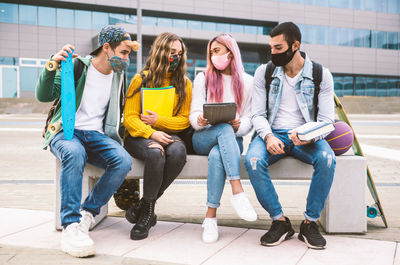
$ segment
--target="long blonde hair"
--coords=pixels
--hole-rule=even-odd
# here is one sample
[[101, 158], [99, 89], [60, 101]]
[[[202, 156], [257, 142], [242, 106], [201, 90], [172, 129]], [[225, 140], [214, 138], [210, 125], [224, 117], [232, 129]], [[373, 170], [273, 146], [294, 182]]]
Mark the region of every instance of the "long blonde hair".
[[130, 97], [141, 91], [141, 87], [161, 87], [163, 84], [165, 75], [167, 74], [170, 63], [169, 59], [170, 57], [171, 47], [174, 41], [179, 40], [182, 46], [182, 55], [179, 63], [176, 69], [172, 72], [171, 79], [171, 85], [175, 87], [175, 93], [178, 94], [179, 98], [178, 102], [174, 110], [175, 115], [177, 115], [181, 108], [186, 97], [186, 83], [188, 79], [186, 76], [186, 59], [187, 61], [186, 47], [180, 37], [175, 34], [167, 32], [164, 32], [157, 36], [152, 45], [144, 67], [140, 72], [149, 71], [142, 82], [141, 86], [134, 91]]

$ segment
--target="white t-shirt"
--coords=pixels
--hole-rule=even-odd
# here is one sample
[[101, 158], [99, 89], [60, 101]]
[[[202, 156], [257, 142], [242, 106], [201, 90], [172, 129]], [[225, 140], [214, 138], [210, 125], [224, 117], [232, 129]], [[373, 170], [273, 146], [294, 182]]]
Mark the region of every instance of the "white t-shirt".
[[306, 122], [301, 112], [297, 102], [296, 97], [295, 87], [302, 72], [302, 69], [295, 77], [291, 78], [286, 74], [284, 74], [284, 77], [282, 89], [282, 93], [280, 105], [272, 126], [273, 129], [293, 129], [304, 124]]
[[[242, 110], [241, 114], [237, 113], [235, 118], [240, 118], [241, 122], [240, 126], [236, 134], [237, 137], [243, 136], [249, 133], [252, 127], [251, 120], [251, 102], [253, 87], [253, 76], [243, 72], [242, 78], [243, 76], [244, 88], [243, 95]], [[199, 130], [205, 128], [198, 125], [197, 120], [199, 115], [203, 114], [203, 104], [207, 102], [205, 102], [205, 88], [205, 77], [204, 73], [199, 73], [196, 77], [193, 84], [192, 98], [190, 115], [189, 118], [192, 126], [195, 130]], [[223, 103], [235, 102], [234, 92], [232, 86], [232, 76], [222, 74], [223, 80]], [[208, 93], [208, 97], [211, 95]]]
[[107, 108], [109, 103], [111, 92], [113, 73], [105, 75], [101, 73], [91, 64], [88, 68], [88, 72], [86, 78], [85, 86], [80, 106], [76, 114], [75, 121], [75, 129], [84, 130], [93, 130], [98, 132], [103, 133], [103, 122]]

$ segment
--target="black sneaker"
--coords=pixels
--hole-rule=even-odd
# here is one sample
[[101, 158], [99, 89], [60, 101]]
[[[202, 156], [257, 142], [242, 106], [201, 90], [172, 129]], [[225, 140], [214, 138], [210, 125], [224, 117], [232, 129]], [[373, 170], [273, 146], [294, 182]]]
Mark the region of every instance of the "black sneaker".
[[271, 226], [268, 232], [263, 235], [260, 240], [262, 245], [267, 246], [274, 246], [278, 245], [285, 240], [287, 240], [291, 238], [294, 234], [295, 233], [291, 225], [289, 218], [285, 217], [286, 220], [284, 221], [277, 220], [273, 221]]
[[304, 242], [309, 248], [318, 249], [324, 249], [326, 246], [326, 241], [322, 235], [320, 233], [318, 226], [315, 222], [305, 223], [305, 221], [304, 220], [301, 224], [300, 228], [300, 232], [298, 235], [298, 239]]

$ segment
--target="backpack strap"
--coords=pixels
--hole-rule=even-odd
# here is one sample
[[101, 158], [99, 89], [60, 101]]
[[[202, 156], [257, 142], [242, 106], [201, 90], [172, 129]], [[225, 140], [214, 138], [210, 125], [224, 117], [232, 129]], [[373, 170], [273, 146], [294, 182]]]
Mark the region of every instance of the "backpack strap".
[[322, 81], [322, 77], [323, 71], [322, 65], [313, 61], [312, 62], [313, 67], [312, 70], [312, 74], [314, 86], [314, 96], [313, 100], [314, 108], [314, 120], [317, 121], [318, 111], [318, 98], [320, 90], [320, 85]]
[[276, 67], [272, 62], [273, 61], [269, 61], [266, 66], [265, 76], [265, 80], [266, 98], [266, 104], [267, 120], [268, 118], [269, 113], [268, 111], [269, 101], [269, 97], [270, 85], [273, 79], [274, 79], [272, 76], [274, 72]]

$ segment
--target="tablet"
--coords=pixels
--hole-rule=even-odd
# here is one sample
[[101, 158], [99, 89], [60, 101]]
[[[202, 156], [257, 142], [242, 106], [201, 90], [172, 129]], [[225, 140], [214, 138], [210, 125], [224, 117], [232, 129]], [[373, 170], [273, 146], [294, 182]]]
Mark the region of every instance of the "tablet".
[[203, 116], [208, 120], [210, 124], [214, 125], [220, 123], [228, 122], [235, 119], [237, 110], [237, 104], [235, 103], [206, 103], [208, 104], [203, 104]]

